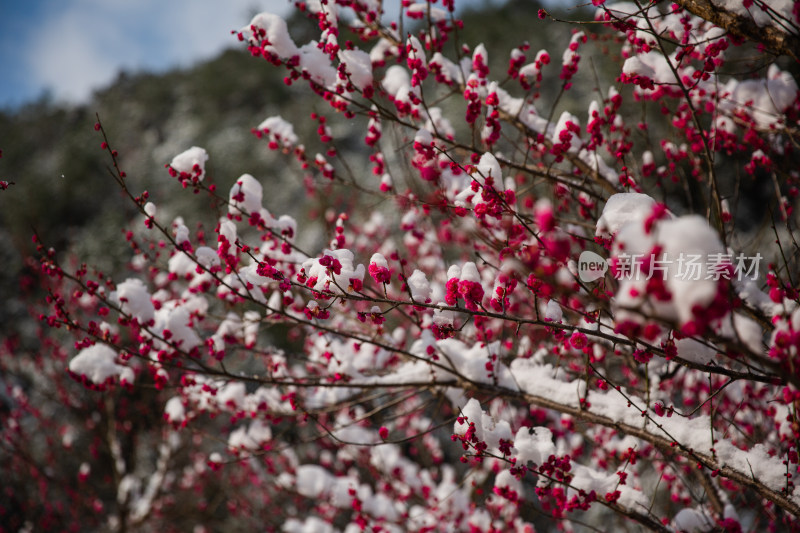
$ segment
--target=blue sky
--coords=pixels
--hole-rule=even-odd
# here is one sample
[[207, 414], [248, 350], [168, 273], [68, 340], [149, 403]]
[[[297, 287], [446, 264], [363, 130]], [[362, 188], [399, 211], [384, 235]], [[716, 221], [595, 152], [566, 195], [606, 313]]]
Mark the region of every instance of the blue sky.
[[0, 0], [0, 108], [9, 108], [37, 98], [47, 90], [56, 101], [79, 102], [87, 100], [93, 90], [111, 82], [120, 70], [160, 70], [179, 65], [186, 66], [198, 60], [212, 57], [225, 47], [239, 45], [230, 31], [244, 26], [252, 13], [259, 11], [286, 12], [291, 5], [287, 0]]
[[[230, 31], [244, 26], [254, 12], [287, 13], [293, 4], [288, 0], [0, 0], [0, 108], [12, 108], [41, 97], [46, 91], [55, 101], [75, 103], [87, 101], [93, 90], [103, 87], [115, 79], [119, 71], [158, 71], [177, 66], [187, 66], [197, 61], [215, 56], [225, 47], [239, 45]], [[489, 3], [502, 0], [459, 0], [461, 4]], [[397, 4], [400, 0], [388, 0], [389, 4]]]

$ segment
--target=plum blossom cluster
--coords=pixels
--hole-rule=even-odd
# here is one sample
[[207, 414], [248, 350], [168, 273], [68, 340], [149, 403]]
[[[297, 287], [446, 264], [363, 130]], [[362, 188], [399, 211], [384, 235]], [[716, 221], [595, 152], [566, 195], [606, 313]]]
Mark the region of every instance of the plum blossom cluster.
[[[264, 190], [265, 176], [230, 177], [227, 195], [204, 177], [209, 153], [196, 146], [173, 158], [167, 174], [222, 208], [193, 230], [179, 217], [170, 218], [122, 172], [102, 126], [97, 126], [122, 190], [142, 213], [127, 237], [134, 254], [128, 279], [116, 280], [84, 266], [73, 269], [40, 244], [40, 269], [50, 291], [42, 323], [75, 336], [68, 365], [74, 379], [110, 399], [147, 391], [162, 444], [158, 453], [116, 452], [113, 498], [100, 506], [115, 529], [168, 517], [180, 490], [225, 486], [225, 514], [281, 531], [533, 531], [544, 515], [565, 529], [575, 519], [606, 528], [638, 527], [658, 531], [734, 531], [799, 528], [800, 306], [791, 189], [800, 177], [795, 163], [800, 102], [792, 75], [772, 64], [754, 80], [722, 75], [727, 55], [747, 42], [680, 6], [597, 2], [598, 33], [574, 32], [564, 46], [560, 71], [548, 72], [551, 52], [540, 51], [530, 63], [524, 43], [513, 43], [508, 72], [495, 73], [489, 46], [457, 42], [461, 26], [451, 2], [401, 2], [405, 25], [389, 20], [379, 1], [331, 1], [298, 3], [319, 29], [316, 38], [298, 46], [281, 16], [262, 12], [236, 34], [253, 56], [284, 72], [287, 85], [307, 84], [320, 105], [310, 118], [311, 138], [301, 141], [290, 121], [268, 116], [252, 132], [301, 173], [307, 194], [331, 206], [318, 226], [281, 212]], [[747, 164], [771, 173], [772, 247], [753, 248], [730, 209], [726, 187], [748, 175]], [[619, 77], [582, 77], [589, 40], [619, 40]], [[558, 115], [541, 103], [548, 79], [563, 96], [584, 83], [604, 83], [585, 102], [565, 99]], [[573, 257], [603, 247], [613, 273], [588, 284]], [[120, 407], [113, 426], [135, 438], [136, 417]], [[340, 130], [358, 128], [359, 148], [349, 152]], [[796, 27], [798, 13], [781, 11], [772, 18]], [[657, 118], [631, 129], [641, 109]], [[364, 173], [353, 170], [350, 157], [362, 157]], [[198, 512], [208, 512], [209, 499], [199, 498]], [[94, 476], [91, 462], [75, 476]]]

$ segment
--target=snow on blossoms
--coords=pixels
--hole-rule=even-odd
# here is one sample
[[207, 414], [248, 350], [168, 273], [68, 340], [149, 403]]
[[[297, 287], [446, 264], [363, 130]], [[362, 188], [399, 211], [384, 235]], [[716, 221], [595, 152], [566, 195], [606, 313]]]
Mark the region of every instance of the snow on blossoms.
[[178, 178], [185, 186], [188, 182], [197, 183], [202, 182], [205, 176], [205, 164], [208, 159], [208, 153], [202, 148], [195, 146], [176, 156], [168, 166], [171, 175]]
[[123, 311], [124, 312], [139, 320], [141, 324], [146, 325], [154, 319], [155, 313], [155, 308], [151, 300], [151, 296], [145, 284], [140, 279], [130, 278], [118, 284], [116, 290], [111, 294], [111, 298], [117, 300], [120, 304]]
[[118, 363], [118, 353], [108, 345], [100, 344], [95, 344], [80, 351], [69, 363], [69, 371], [75, 375], [86, 379], [94, 385], [101, 386], [117, 378], [121, 384], [134, 384], [134, 372], [130, 367]]
[[338, 293], [361, 290], [365, 273], [365, 269], [363, 264], [354, 265], [354, 255], [350, 250], [344, 249], [325, 250], [321, 258], [309, 259], [302, 264], [303, 273], [301, 279], [305, 279], [305, 284], [317, 291], [321, 291]]
[[[373, 76], [371, 54], [351, 46], [341, 48], [338, 42], [338, 10], [334, 5], [326, 6], [310, 4], [311, 9], [319, 18], [322, 31], [319, 41], [313, 40], [298, 47], [290, 36], [286, 22], [279, 16], [269, 13], [262, 13], [254, 16], [249, 25], [242, 28], [238, 34], [240, 39], [249, 43], [251, 53], [261, 56], [275, 64], [284, 63], [293, 70], [284, 80], [289, 84], [301, 78], [309, 79], [321, 93], [326, 93], [331, 101], [342, 110], [347, 107], [345, 100], [339, 98], [338, 94], [358, 92], [366, 96], [373, 95]], [[274, 124], [262, 123], [257, 129], [262, 132], [266, 129], [272, 132]], [[285, 144], [291, 144], [291, 134], [283, 139]], [[279, 131], [271, 142], [278, 143], [275, 137], [281, 138]]]
[[268, 13], [260, 13], [253, 17], [249, 25], [242, 28], [240, 32], [242, 39], [246, 39], [253, 45], [258, 44], [260, 37], [270, 44], [264, 49], [283, 59], [289, 58], [298, 54], [298, 48], [291, 38], [289, 34], [287, 25], [283, 18], [277, 15]]
[[730, 294], [732, 285], [743, 272], [734, 266], [734, 256], [725, 250], [717, 234], [702, 217], [695, 215], [675, 217], [665, 207], [646, 195], [637, 193], [620, 193], [609, 198], [597, 223], [597, 236], [611, 240], [610, 269], [619, 283], [613, 302], [617, 329], [631, 335], [643, 334], [652, 339], [661, 332], [652, 318], [676, 324], [687, 335], [703, 334], [709, 326], [725, 337], [740, 337], [753, 352], [761, 352], [761, 328], [753, 321], [733, 312]]
[[298, 138], [294, 131], [294, 128], [292, 124], [279, 116], [271, 116], [264, 120], [255, 129], [256, 136], [267, 136], [270, 149], [287, 148], [293, 148], [298, 142]]

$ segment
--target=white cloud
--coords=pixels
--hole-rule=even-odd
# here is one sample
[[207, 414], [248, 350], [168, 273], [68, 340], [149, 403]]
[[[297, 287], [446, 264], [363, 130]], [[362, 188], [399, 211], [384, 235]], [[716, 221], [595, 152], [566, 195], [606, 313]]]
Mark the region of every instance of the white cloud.
[[87, 95], [88, 87], [96, 86], [110, 80], [114, 75], [116, 62], [114, 56], [110, 55], [108, 43], [103, 47], [100, 43], [109, 39], [108, 26], [103, 24], [103, 19], [97, 13], [81, 12], [77, 5], [68, 7], [64, 4], [65, 10], [60, 13], [50, 12], [47, 17], [30, 29], [27, 59], [34, 84], [48, 87], [58, 99], [75, 100], [81, 99]]
[[73, 102], [86, 101], [93, 90], [110, 83], [120, 70], [159, 69], [177, 65], [187, 65], [196, 60], [211, 57], [227, 46], [237, 45], [230, 32], [246, 24], [253, 11], [286, 12], [289, 5], [285, 0], [230, 0], [223, 2], [208, 0], [140, 0], [133, 2], [122, 0], [78, 0], [73, 2], [54, 2], [45, 16], [29, 29], [25, 45], [27, 67], [33, 85], [50, 89], [55, 99]]

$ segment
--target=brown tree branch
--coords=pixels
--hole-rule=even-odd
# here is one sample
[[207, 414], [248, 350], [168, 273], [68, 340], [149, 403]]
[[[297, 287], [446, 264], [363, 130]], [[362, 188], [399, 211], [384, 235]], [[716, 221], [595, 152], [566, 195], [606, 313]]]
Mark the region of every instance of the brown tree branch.
[[[769, 50], [779, 55], [788, 55], [796, 61], [800, 62], [798, 54], [800, 50], [800, 35], [794, 35], [771, 25], [767, 26], [758, 26], [752, 18], [740, 15], [727, 10], [710, 0], [676, 0], [676, 3], [693, 14], [710, 22], [724, 29], [733, 35], [763, 44]], [[752, 9], [761, 9], [755, 5]]]
[[751, 473], [742, 472], [722, 462], [708, 454], [687, 447], [669, 438], [669, 434], [656, 423], [665, 436], [658, 435], [647, 429], [616, 420], [581, 408], [563, 404], [548, 398], [525, 392], [511, 390], [486, 384], [466, 383], [459, 383], [465, 390], [470, 389], [506, 397], [515, 397], [521, 399], [529, 404], [567, 414], [591, 424], [604, 426], [638, 438], [652, 445], [667, 456], [678, 455], [695, 462], [708, 472], [717, 471], [718, 475], [729, 479], [756, 492], [760, 496], [794, 516], [800, 516], [800, 506], [791, 497], [769, 487]]

